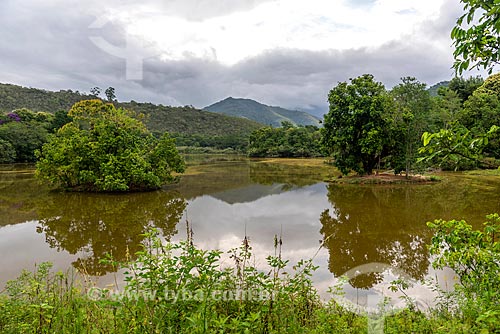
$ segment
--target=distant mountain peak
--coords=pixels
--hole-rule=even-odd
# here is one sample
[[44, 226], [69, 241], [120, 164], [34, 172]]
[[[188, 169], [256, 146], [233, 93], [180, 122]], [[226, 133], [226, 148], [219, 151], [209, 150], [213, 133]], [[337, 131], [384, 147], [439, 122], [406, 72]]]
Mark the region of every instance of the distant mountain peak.
[[209, 111], [237, 117], [249, 119], [266, 125], [270, 125], [278, 128], [284, 120], [296, 125], [309, 125], [320, 126], [320, 119], [306, 112], [287, 109], [275, 106], [269, 106], [247, 98], [241, 98], [227, 97], [227, 98], [202, 109]]

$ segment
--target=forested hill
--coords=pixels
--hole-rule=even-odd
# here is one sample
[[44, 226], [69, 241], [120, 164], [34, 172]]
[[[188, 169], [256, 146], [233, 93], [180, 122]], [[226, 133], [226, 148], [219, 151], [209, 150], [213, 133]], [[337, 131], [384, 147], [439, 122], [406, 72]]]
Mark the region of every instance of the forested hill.
[[141, 113], [145, 115], [144, 122], [151, 131], [175, 133], [189, 135], [221, 136], [236, 135], [240, 135], [244, 136], [248, 135], [253, 131], [264, 126], [263, 125], [253, 121], [200, 110], [188, 106], [182, 107], [175, 107], [159, 105], [155, 105], [150, 103], [138, 103], [133, 101], [128, 103], [117, 103], [117, 105], [126, 109]]
[[16, 85], [0, 83], [0, 112], [9, 112], [15, 110], [15, 109], [26, 108], [36, 112], [49, 112], [54, 113], [59, 110], [69, 110], [74, 103], [83, 100], [95, 98], [95, 96], [84, 94], [77, 91], [67, 90], [63, 90], [56, 92], [33, 88], [27, 88]]
[[[253, 121], [200, 110], [190, 107], [175, 107], [159, 105], [148, 103], [138, 103], [133, 101], [125, 103], [117, 102], [116, 106], [142, 113], [146, 116], [144, 121], [151, 131], [162, 132], [167, 131], [174, 134], [210, 136], [247, 136], [253, 131], [263, 126]], [[69, 90], [63, 90], [56, 92], [33, 88], [28, 88], [10, 84], [0, 84], [0, 112], [9, 112], [17, 109], [26, 108], [36, 112], [45, 112], [54, 113], [60, 110], [69, 110], [73, 104], [81, 100], [93, 99], [97, 96]]]
[[234, 98], [230, 97], [204, 108], [204, 110], [249, 119], [263, 124], [275, 126], [275, 127], [280, 126], [283, 121], [288, 121], [295, 125], [309, 125], [320, 126], [320, 120], [316, 117], [303, 111], [290, 110], [279, 107], [268, 106], [250, 99]]

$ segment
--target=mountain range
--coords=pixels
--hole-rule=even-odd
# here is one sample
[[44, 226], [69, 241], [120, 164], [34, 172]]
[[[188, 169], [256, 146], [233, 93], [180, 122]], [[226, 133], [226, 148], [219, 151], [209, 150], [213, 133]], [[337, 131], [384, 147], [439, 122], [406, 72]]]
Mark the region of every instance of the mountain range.
[[244, 118], [255, 121], [259, 123], [276, 127], [280, 127], [282, 122], [287, 121], [295, 125], [309, 125], [320, 126], [321, 123], [320, 119], [312, 115], [302, 111], [291, 110], [273, 106], [269, 106], [250, 99], [229, 97], [204, 108], [203, 109], [208, 111], [236, 117]]
[[[181, 106], [175, 107], [130, 101], [132, 102], [113, 102], [118, 107], [122, 107], [145, 115], [144, 122], [150, 131], [161, 132], [167, 131], [172, 134], [223, 137], [235, 136], [242, 137], [248, 136], [251, 132], [263, 126], [262, 124], [246, 119], [238, 118], [201, 110], [188, 106]], [[9, 112], [17, 109], [26, 108], [33, 111], [54, 113], [60, 110], [69, 110], [74, 103], [82, 100], [97, 99], [97, 96], [70, 90], [52, 91], [34, 88], [29, 88], [16, 85], [0, 83], [0, 112]]]

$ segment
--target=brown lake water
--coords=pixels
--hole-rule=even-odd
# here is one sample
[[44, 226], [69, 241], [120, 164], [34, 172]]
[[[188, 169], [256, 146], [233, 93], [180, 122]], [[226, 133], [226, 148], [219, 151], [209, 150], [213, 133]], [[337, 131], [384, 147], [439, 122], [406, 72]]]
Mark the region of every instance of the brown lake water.
[[[283, 235], [283, 256], [292, 262], [313, 257], [319, 267], [314, 276], [315, 285], [323, 293], [343, 275], [354, 277], [344, 287], [348, 298], [357, 302], [375, 294], [390, 295], [386, 285], [400, 273], [416, 282], [425, 278], [437, 278], [442, 287], [452, 283], [452, 273], [432, 271], [426, 245], [430, 243], [431, 233], [425, 222], [436, 219], [464, 219], [479, 228], [487, 213], [500, 212], [500, 176], [475, 176], [459, 173], [442, 173], [442, 182], [422, 185], [332, 185], [322, 181], [337, 174], [320, 160], [252, 160], [234, 157], [188, 157], [189, 168], [178, 184], [170, 185], [159, 191], [133, 194], [98, 194], [66, 193], [49, 189], [35, 181], [33, 166], [21, 165], [0, 165], [0, 290], [8, 279], [16, 278], [22, 269], [32, 269], [36, 263], [51, 261], [57, 270], [77, 269], [93, 276], [101, 286], [116, 280], [112, 268], [98, 262], [108, 252], [121, 261], [138, 250], [142, 239], [141, 234], [152, 228], [158, 228], [165, 238], [173, 241], [185, 238], [185, 221], [189, 221], [194, 231], [194, 241], [199, 247], [226, 250], [238, 246], [246, 234], [250, 239], [257, 265], [266, 269], [265, 257], [274, 253], [273, 243], [274, 235]], [[410, 292], [425, 304], [432, 296], [424, 285], [417, 283]]]

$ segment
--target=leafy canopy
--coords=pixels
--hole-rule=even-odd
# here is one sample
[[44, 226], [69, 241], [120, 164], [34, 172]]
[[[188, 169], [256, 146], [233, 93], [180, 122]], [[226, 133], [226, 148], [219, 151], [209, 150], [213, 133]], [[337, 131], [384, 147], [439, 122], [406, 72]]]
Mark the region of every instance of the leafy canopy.
[[284, 121], [281, 128], [266, 127], [256, 130], [250, 135], [248, 153], [252, 157], [309, 157], [322, 156], [321, 148], [319, 143], [321, 135], [319, 129], [314, 126], [301, 126], [297, 127], [290, 122]]
[[491, 137], [498, 133], [500, 128], [494, 124], [486, 133], [481, 133], [475, 134], [457, 122], [451, 129], [440, 129], [440, 131], [433, 133], [425, 132], [422, 136], [423, 145], [418, 152], [424, 156], [418, 160], [430, 164], [436, 163], [440, 165], [449, 161], [456, 166], [455, 169], [459, 169], [460, 164], [464, 159], [476, 166], [488, 168], [492, 167], [484, 160], [483, 151], [488, 144]]
[[390, 100], [382, 84], [374, 81], [374, 76], [366, 74], [351, 80], [351, 83], [341, 82], [330, 91], [328, 98], [330, 106], [329, 111], [325, 116], [322, 132], [322, 144], [326, 152], [333, 157], [335, 166], [345, 175], [352, 169], [359, 174], [370, 174], [376, 165], [388, 143], [388, 136], [386, 132], [390, 130], [384, 112]]
[[491, 73], [494, 65], [500, 63], [500, 2], [497, 0], [460, 0], [464, 5], [465, 14], [458, 18], [456, 24], [451, 33], [455, 48], [454, 54], [455, 58], [455, 62], [453, 66], [459, 74], [470, 68], [482, 68], [487, 69]]
[[394, 122], [395, 149], [392, 156], [394, 168], [396, 173], [405, 170], [407, 178], [408, 177], [415, 159], [420, 142], [420, 138], [425, 129], [429, 126], [430, 120], [431, 101], [429, 92], [426, 89], [426, 84], [420, 82], [414, 77], [401, 78], [402, 82], [393, 88], [390, 93], [395, 103], [395, 110], [392, 118]]
[[480, 87], [476, 88], [463, 104], [463, 108], [456, 113], [456, 120], [443, 129], [435, 132], [425, 132], [422, 136], [422, 146], [418, 152], [423, 155], [420, 161], [430, 164], [437, 164], [441, 166], [451, 165], [456, 169], [475, 167], [491, 168], [496, 167], [496, 163], [492, 164], [486, 157], [499, 159], [500, 155], [500, 103], [498, 97], [500, 93], [500, 74], [495, 74], [486, 79]]
[[154, 138], [143, 124], [124, 109], [117, 109], [111, 104], [107, 104], [99, 100], [89, 100], [76, 103], [68, 114], [74, 119], [56, 132], [37, 154], [38, 158], [37, 167], [37, 176], [48, 181], [52, 184], [75, 190], [90, 191], [131, 191], [156, 189], [173, 180], [172, 172], [180, 173], [184, 171], [184, 163], [175, 146], [174, 141], [166, 133], [159, 139]]

